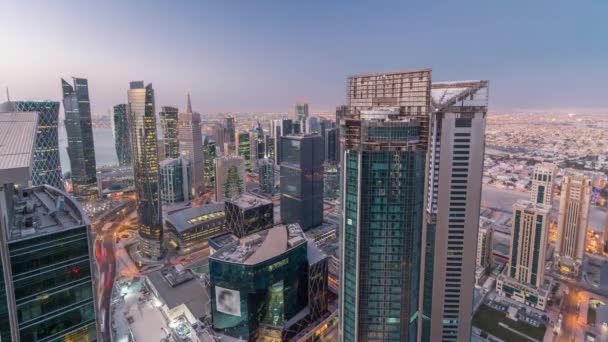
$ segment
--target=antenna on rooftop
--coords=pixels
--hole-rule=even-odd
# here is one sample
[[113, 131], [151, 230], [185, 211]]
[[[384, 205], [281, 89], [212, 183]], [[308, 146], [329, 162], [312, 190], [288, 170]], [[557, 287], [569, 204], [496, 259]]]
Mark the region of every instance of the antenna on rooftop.
[[6, 88], [6, 97], [8, 102], [10, 102], [10, 98], [9, 89], [7, 85]]

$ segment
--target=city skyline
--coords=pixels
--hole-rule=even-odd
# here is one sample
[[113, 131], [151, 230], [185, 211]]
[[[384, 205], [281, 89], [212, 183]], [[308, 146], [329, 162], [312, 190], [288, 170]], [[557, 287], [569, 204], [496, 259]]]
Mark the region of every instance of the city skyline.
[[[546, 6], [541, 2], [519, 6], [511, 4], [489, 4], [477, 1], [470, 4], [401, 4], [390, 2], [371, 11], [363, 4], [287, 4], [272, 2], [265, 4], [242, 4], [237, 8], [228, 4], [203, 5], [188, 1], [169, 5], [158, 4], [144, 9], [129, 3], [101, 3], [75, 7], [64, 1], [50, 5], [38, 3], [32, 12], [30, 1], [8, 4], [0, 17], [9, 27], [0, 38], [2, 45], [15, 47], [7, 50], [0, 68], [0, 87], [7, 87], [14, 98], [60, 99], [61, 94], [55, 83], [59, 75], [86, 77], [90, 80], [92, 113], [99, 114], [124, 101], [125, 84], [132, 79], [148, 79], [156, 86], [158, 107], [182, 104], [183, 93], [190, 91], [194, 99], [194, 109], [202, 113], [233, 112], [293, 112], [296, 99], [304, 99], [310, 106], [311, 112], [331, 110], [346, 100], [343, 90], [345, 77], [358, 73], [397, 70], [408, 64], [433, 68], [436, 82], [454, 79], [492, 79], [494, 97], [490, 97], [490, 108], [495, 112], [521, 110], [606, 111], [601, 90], [608, 71], [601, 67], [608, 54], [608, 49], [596, 42], [607, 33], [600, 16], [608, 4], [596, 2], [572, 5], [562, 1]], [[91, 53], [91, 59], [79, 59], [76, 54], [67, 54], [68, 47]], [[25, 28], [16, 21], [26, 16], [35, 24]], [[296, 14], [309, 20], [293, 26], [291, 18]], [[67, 19], [75, 17], [81, 29], [75, 32]], [[153, 24], [160, 18], [172, 29], [166, 30]], [[359, 50], [359, 39], [367, 41], [366, 53]], [[466, 49], [455, 49], [463, 38], [470, 46]], [[156, 39], [141, 39], [144, 27], [148, 27], [145, 34]], [[349, 59], [328, 57], [347, 54]], [[461, 25], [469, 20], [477, 25]], [[386, 51], [373, 55], [368, 51]], [[145, 55], [147, 63], [138, 63]], [[46, 56], [42, 64], [39, 56]], [[404, 44], [391, 44], [396, 40]], [[443, 57], [449, 51], [450, 58]]]

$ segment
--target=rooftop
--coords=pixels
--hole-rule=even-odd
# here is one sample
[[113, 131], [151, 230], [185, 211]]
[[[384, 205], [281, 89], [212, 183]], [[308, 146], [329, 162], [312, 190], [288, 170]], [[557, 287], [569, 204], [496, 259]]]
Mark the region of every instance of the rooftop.
[[245, 193], [238, 195], [227, 201], [237, 206], [243, 210], [247, 210], [256, 207], [272, 204], [272, 201]]
[[235, 242], [220, 249], [210, 257], [218, 260], [249, 265], [254, 265], [269, 260], [307, 242], [306, 237], [298, 224], [280, 224], [268, 229], [244, 237]]
[[18, 113], [10, 112], [0, 114], [0, 178], [4, 184], [9, 183], [26, 184], [30, 177], [31, 169], [38, 118], [37, 112], [22, 112]]
[[431, 94], [431, 98], [433, 106], [439, 109], [450, 105], [457, 100], [457, 98], [468, 94], [472, 94], [482, 87], [487, 86], [487, 81], [473, 80], [475, 81], [466, 81], [442, 82], [432, 83]]
[[164, 269], [151, 273], [147, 276], [149, 282], [153, 285], [161, 300], [166, 304], [170, 310], [184, 303], [195, 317], [199, 319], [207, 314], [209, 310], [207, 305], [206, 290], [201, 281], [197, 278], [188, 270], [179, 270], [174, 267]]
[[178, 232], [181, 232], [192, 228], [204, 221], [224, 217], [224, 203], [209, 203], [201, 206], [197, 206], [171, 213], [166, 216], [166, 222], [170, 223]]
[[15, 196], [15, 213], [12, 224], [10, 225], [9, 240], [16, 240], [25, 239], [69, 229], [81, 226], [89, 223], [87, 216], [77, 203], [64, 192], [49, 186], [46, 185], [24, 189], [20, 189]]
[[538, 211], [545, 214], [549, 214], [552, 206], [543, 204], [531, 202], [532, 201], [523, 200], [519, 200], [512, 206], [517, 207], [515, 206], [522, 208], [527, 211]]

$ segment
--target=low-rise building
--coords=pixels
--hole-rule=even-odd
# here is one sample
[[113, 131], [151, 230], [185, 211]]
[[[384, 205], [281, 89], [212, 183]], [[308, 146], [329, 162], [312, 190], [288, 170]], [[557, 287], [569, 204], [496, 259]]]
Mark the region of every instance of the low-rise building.
[[208, 239], [226, 232], [224, 203], [211, 203], [170, 213], [166, 216], [165, 223], [170, 232], [168, 241], [181, 250], [186, 250], [199, 243], [206, 244]]
[[243, 237], [252, 233], [271, 227], [274, 223], [274, 209], [273, 202], [269, 200], [260, 198], [246, 193], [237, 196], [225, 201], [225, 212], [227, 229], [238, 237]]

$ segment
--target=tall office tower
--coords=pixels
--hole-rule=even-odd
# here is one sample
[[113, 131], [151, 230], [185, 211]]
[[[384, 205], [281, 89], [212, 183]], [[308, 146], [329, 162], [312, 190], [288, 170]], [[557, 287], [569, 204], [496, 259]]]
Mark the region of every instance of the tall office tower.
[[118, 104], [113, 107], [113, 119], [114, 129], [115, 147], [118, 161], [120, 166], [132, 165], [132, 159], [131, 136], [128, 120], [128, 108], [126, 104]]
[[224, 143], [225, 145], [224, 152], [229, 155], [236, 153], [236, 137], [235, 118], [231, 116], [228, 116], [225, 121], [224, 138]]
[[191, 199], [190, 193], [191, 187], [190, 183], [191, 179], [190, 175], [191, 171], [191, 165], [188, 159], [182, 156], [174, 159], [166, 159], [160, 162], [160, 182], [161, 200], [163, 204], [172, 204], [187, 201]]
[[218, 153], [223, 155], [224, 153], [225, 137], [225, 129], [224, 125], [220, 123], [217, 123], [213, 125], [212, 132], [212, 137], [215, 142], [218, 149]]
[[164, 139], [159, 139], [157, 140], [158, 152], [158, 158], [159, 162], [165, 160], [166, 156], [165, 150], [165, 146]]
[[349, 112], [341, 122], [343, 154], [342, 177], [342, 210], [340, 299], [340, 340], [345, 341], [415, 341], [417, 337], [417, 326], [422, 225], [424, 196], [424, 172], [428, 130], [431, 77], [430, 70], [353, 76], [349, 78], [347, 91]]
[[161, 122], [161, 126], [163, 131], [164, 157], [171, 159], [178, 158], [180, 155], [180, 149], [178, 135], [178, 109], [174, 107], [164, 106], [161, 110], [159, 114]]
[[336, 125], [340, 125], [340, 121], [345, 118], [348, 114], [348, 106], [346, 105], [341, 105], [336, 107], [335, 116], [335, 121]]
[[128, 92], [129, 114], [129, 125], [131, 132], [133, 155], [133, 168], [135, 188], [137, 199], [137, 212], [139, 220], [140, 251], [145, 258], [160, 259], [163, 254], [163, 233], [162, 214], [160, 201], [158, 148], [154, 102], [154, 91], [151, 83], [144, 87], [144, 81], [135, 81], [130, 83], [130, 88]]
[[244, 159], [245, 163], [245, 168], [246, 172], [252, 172], [251, 148], [252, 147], [251, 142], [251, 136], [250, 132], [243, 131], [243, 132], [238, 133], [238, 155]]
[[574, 276], [578, 275], [585, 251], [586, 234], [589, 220], [589, 214], [591, 197], [593, 189], [592, 188], [591, 180], [582, 174], [574, 174], [563, 177], [558, 218], [558, 225], [557, 238], [555, 248], [555, 255], [556, 259], [554, 264], [561, 273], [568, 275]]
[[266, 136], [265, 139], [265, 147], [264, 156], [267, 158], [273, 159], [273, 161], [276, 161], [275, 144], [275, 138], [274, 138], [270, 136]]
[[323, 139], [320, 135], [305, 134], [301, 135], [282, 136], [280, 147], [282, 158], [280, 169], [281, 203], [280, 207], [281, 219], [282, 223], [298, 223], [302, 229], [306, 230], [319, 225], [323, 222], [323, 197], [324, 151]]
[[218, 156], [216, 142], [208, 136], [203, 136], [203, 150], [204, 172], [203, 171], [204, 179], [204, 187], [207, 189], [215, 189], [215, 168], [214, 164], [217, 157]]
[[243, 158], [239, 156], [226, 156], [215, 159], [215, 200], [219, 202], [225, 199], [229, 199], [242, 193], [245, 191], [245, 163]]
[[325, 153], [325, 157], [326, 155], [325, 161], [329, 163], [339, 163], [339, 129], [336, 127], [328, 127], [323, 129], [322, 130], [322, 135], [324, 139]]
[[32, 179], [33, 185], [42, 185], [47, 184], [61, 190], [64, 190], [58, 145], [58, 128], [59, 102], [51, 101], [9, 101], [4, 103], [0, 104], [0, 113], [5, 112], [37, 112], [39, 117], [36, 141], [36, 147], [32, 170]]
[[551, 288], [550, 282], [546, 282], [544, 278], [545, 262], [545, 255], [547, 246], [550, 206], [523, 200], [519, 200], [513, 207], [512, 243], [510, 248], [509, 261], [505, 270], [497, 279], [496, 287], [499, 294], [525, 304], [544, 310]]
[[187, 108], [187, 112], [179, 114], [178, 126], [179, 134], [179, 144], [181, 155], [185, 156], [191, 162], [191, 192], [193, 199], [204, 190], [204, 157], [200, 114], [196, 112], [191, 112], [191, 105], [190, 96], [188, 93]]
[[289, 119], [280, 119], [278, 120], [272, 120], [270, 123], [270, 135], [273, 139], [274, 144], [272, 149], [275, 155], [275, 163], [279, 166], [281, 159], [279, 145], [280, 141], [280, 137], [287, 135], [295, 134], [293, 125], [293, 121]]
[[439, 341], [468, 341], [470, 336], [476, 267], [475, 263], [478, 232], [485, 143], [485, 128], [488, 97], [488, 81], [467, 81], [463, 82], [433, 83], [431, 90], [431, 106], [427, 172], [426, 205], [424, 225], [423, 280], [420, 285], [423, 291], [420, 297], [422, 340]]
[[296, 116], [298, 121], [303, 122], [309, 117], [309, 108], [308, 103], [307, 103], [302, 100], [298, 100], [296, 103], [295, 108]]
[[476, 265], [485, 271], [489, 269], [492, 264], [493, 236], [493, 230], [491, 226], [487, 228], [479, 228], [477, 246]]
[[306, 117], [306, 121], [302, 121], [304, 127], [303, 132], [308, 133], [320, 133], [321, 129], [321, 125], [318, 118], [312, 116], [307, 118]]
[[98, 339], [95, 311], [96, 293], [93, 284], [93, 268], [90, 246], [90, 222], [80, 205], [64, 192], [47, 185], [28, 187], [32, 167], [37, 127], [38, 113], [0, 113], [0, 341], [94, 341]]
[[241, 238], [259, 231], [273, 226], [274, 222], [274, 206], [271, 200], [261, 198], [245, 193], [225, 200], [225, 212], [226, 226], [228, 230], [238, 237]]
[[275, 181], [274, 160], [269, 158], [258, 159], [258, 169], [260, 189], [265, 193], [273, 195], [275, 186]]
[[551, 163], [541, 163], [535, 165], [532, 178], [531, 193], [530, 201], [542, 204], [552, 205], [553, 193], [553, 183], [555, 180], [557, 171], [557, 167]]
[[83, 199], [91, 199], [97, 197], [97, 192], [96, 165], [88, 87], [88, 83], [87, 79], [77, 78], [73, 78], [74, 85], [73, 86], [61, 78], [63, 97], [63, 103], [65, 114], [65, 124], [68, 143], [67, 150], [70, 162], [72, 183], [73, 187], [73, 194], [76, 198]]

